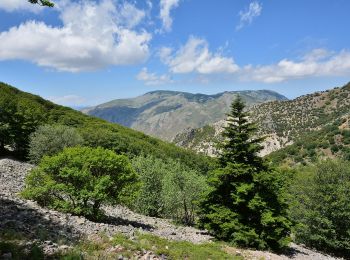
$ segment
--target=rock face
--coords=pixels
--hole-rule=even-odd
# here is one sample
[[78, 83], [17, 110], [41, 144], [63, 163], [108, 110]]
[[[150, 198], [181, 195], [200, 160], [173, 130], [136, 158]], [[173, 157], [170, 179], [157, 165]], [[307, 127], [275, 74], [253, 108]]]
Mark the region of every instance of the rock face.
[[[204, 127], [196, 129], [189, 129], [175, 136], [173, 142], [177, 145], [183, 147], [188, 148], [197, 152], [203, 154], [213, 157], [217, 156], [216, 142], [220, 140], [223, 129], [226, 124], [226, 120], [221, 120], [211, 125], [208, 125]], [[275, 133], [265, 134], [266, 138], [262, 144], [263, 148], [259, 154], [260, 156], [264, 156], [269, 154], [293, 143], [294, 142], [285, 137], [280, 137]]]
[[156, 137], [169, 141], [173, 139], [175, 135], [183, 131], [188, 128], [196, 128], [213, 123], [224, 118], [234, 97], [238, 94], [245, 100], [248, 106], [259, 104], [269, 101], [278, 100], [285, 100], [287, 98], [273, 91], [263, 90], [256, 91], [236, 91], [220, 93], [215, 95], [194, 94], [182, 92], [168, 91], [154, 91], [133, 99], [124, 99], [114, 100], [104, 104], [81, 110], [85, 113], [102, 118], [111, 122], [118, 123]]

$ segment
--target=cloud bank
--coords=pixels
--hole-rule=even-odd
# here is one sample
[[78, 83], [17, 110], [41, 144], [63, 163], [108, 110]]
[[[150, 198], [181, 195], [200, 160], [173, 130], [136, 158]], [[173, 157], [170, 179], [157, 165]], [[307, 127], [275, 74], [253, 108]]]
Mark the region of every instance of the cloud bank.
[[202, 74], [230, 73], [234, 73], [239, 69], [232, 58], [222, 56], [219, 52], [215, 53], [210, 52], [207, 42], [203, 39], [192, 36], [190, 36], [186, 44], [180, 48], [177, 52], [173, 53], [171, 49], [164, 47], [160, 52], [160, 57], [163, 62], [164, 63], [169, 66], [170, 71], [173, 73], [185, 73], [196, 72]]
[[63, 25], [59, 27], [52, 27], [42, 22], [32, 21], [27, 22], [0, 33], [0, 60], [20, 59], [30, 61], [41, 66], [50, 67], [62, 71], [68, 71], [73, 72], [97, 70], [112, 65], [125, 65], [141, 63], [146, 60], [149, 55], [149, 48], [148, 44], [151, 39], [151, 34], [143, 30], [136, 30], [135, 27], [141, 22], [145, 15], [143, 11], [139, 10], [134, 6], [126, 2], [121, 5], [117, 5], [113, 0], [102, 0], [97, 3], [93, 1], [73, 2], [62, 2], [59, 6], [60, 18]]
[[225, 56], [219, 52], [210, 52], [207, 41], [201, 38], [191, 36], [186, 43], [176, 51], [167, 47], [163, 47], [159, 52], [160, 59], [168, 68], [170, 73], [174, 74], [197, 74], [197, 76], [205, 76], [206, 81], [209, 81], [211, 76], [216, 79], [220, 76], [225, 76], [221, 79], [228, 79], [232, 80], [267, 83], [278, 83], [291, 80], [315, 77], [342, 76], [350, 76], [350, 52], [347, 50], [342, 50], [338, 52], [320, 48], [314, 49], [298, 59], [292, 59], [284, 58], [272, 64], [254, 65], [250, 64], [246, 65], [238, 65], [232, 57]]

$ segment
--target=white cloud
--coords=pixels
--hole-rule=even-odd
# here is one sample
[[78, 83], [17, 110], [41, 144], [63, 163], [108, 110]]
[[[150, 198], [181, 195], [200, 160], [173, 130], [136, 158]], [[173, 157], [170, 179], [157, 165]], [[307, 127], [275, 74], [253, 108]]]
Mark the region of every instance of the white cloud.
[[159, 75], [159, 76], [154, 73], [149, 73], [147, 69], [148, 68], [143, 68], [137, 76], [136, 78], [141, 81], [144, 81], [146, 85], [159, 85], [173, 82], [169, 76], [170, 75]]
[[344, 50], [337, 52], [319, 48], [306, 53], [303, 57], [294, 60], [285, 58], [274, 64], [260, 65], [251, 65], [253, 64], [238, 66], [232, 57], [225, 57], [219, 52], [214, 53], [209, 50], [207, 42], [203, 39], [191, 36], [186, 43], [178, 51], [174, 51], [170, 48], [164, 47], [159, 52], [160, 60], [169, 67], [169, 71], [174, 74], [197, 73], [197, 79], [207, 82], [214, 80], [253, 81], [267, 83], [277, 83], [292, 80], [313, 77], [323, 77], [350, 76], [350, 51]]
[[236, 26], [236, 30], [239, 30], [245, 26], [251, 24], [254, 19], [255, 18], [259, 16], [260, 16], [262, 10], [262, 6], [259, 2], [255, 1], [250, 3], [248, 9], [244, 11], [241, 11], [239, 12], [240, 20], [239, 24]]
[[0, 9], [2, 9], [8, 12], [19, 11], [26, 10], [24, 11], [39, 12], [43, 7], [36, 5], [34, 5], [30, 3], [26, 0], [0, 0]]
[[125, 2], [121, 7], [119, 11], [118, 12], [118, 16], [120, 16], [119, 20], [120, 24], [123, 24], [123, 22], [125, 23], [126, 27], [131, 28], [135, 27], [137, 25], [143, 20], [145, 16], [145, 12], [136, 8], [135, 6], [129, 3]]
[[84, 104], [87, 100], [84, 98], [80, 96], [74, 95], [64, 95], [66, 96], [54, 97], [49, 97], [48, 99], [57, 104], [63, 105], [66, 106], [78, 106]]
[[0, 33], [0, 60], [19, 59], [27, 60], [35, 63], [41, 66], [51, 67], [63, 71], [69, 71], [73, 72], [95, 70], [111, 65], [123, 65], [139, 63], [144, 61], [149, 56], [149, 48], [148, 44], [152, 36], [145, 31], [138, 31], [133, 28], [143, 19], [144, 15], [141, 11], [127, 3], [122, 6], [118, 6], [111, 0], [102, 0], [97, 3], [93, 1], [73, 2], [61, 1], [58, 7], [63, 26], [59, 27], [52, 27], [42, 22], [30, 21]]
[[276, 83], [290, 80], [310, 77], [327, 76], [350, 76], [350, 52], [344, 50], [337, 53], [333, 53], [323, 49], [316, 49], [305, 55], [300, 61], [294, 61], [287, 59], [283, 59], [276, 64], [260, 66], [255, 66], [249, 65], [242, 69], [241, 74], [241, 79], [249, 81], [255, 81], [267, 83]]
[[208, 48], [208, 44], [205, 40], [191, 36], [188, 40], [186, 44], [180, 48], [177, 52], [172, 55], [171, 53], [171, 49], [167, 48], [163, 48], [160, 52], [160, 56], [162, 61], [169, 66], [171, 72], [176, 73], [185, 73], [196, 72], [202, 74], [229, 73], [234, 73], [239, 69], [232, 58], [224, 57], [219, 53], [211, 53]]
[[169, 32], [171, 29], [172, 23], [173, 21], [170, 15], [170, 10], [176, 8], [179, 4], [180, 0], [160, 0], [160, 17], [162, 21], [163, 25], [163, 30], [167, 32]]

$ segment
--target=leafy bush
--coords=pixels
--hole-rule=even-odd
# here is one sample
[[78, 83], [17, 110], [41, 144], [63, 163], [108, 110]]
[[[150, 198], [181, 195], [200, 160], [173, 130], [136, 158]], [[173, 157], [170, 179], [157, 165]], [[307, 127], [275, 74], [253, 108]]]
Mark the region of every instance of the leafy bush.
[[137, 211], [148, 216], [159, 217], [163, 214], [163, 204], [161, 196], [162, 192], [162, 181], [164, 176], [168, 171], [168, 165], [161, 160], [151, 156], [138, 156], [133, 159], [132, 162], [133, 167], [140, 176], [141, 183], [141, 187], [137, 198], [134, 206]]
[[296, 241], [305, 244], [310, 247], [344, 256], [350, 256], [350, 162], [334, 160], [336, 161], [327, 160], [316, 165], [302, 168], [296, 173], [290, 192], [292, 196], [291, 210], [292, 218], [299, 224], [295, 230]]
[[29, 158], [31, 162], [37, 164], [45, 155], [50, 156], [54, 155], [62, 151], [64, 148], [77, 146], [83, 144], [83, 140], [75, 128], [70, 127], [62, 125], [45, 125], [39, 126], [36, 131], [30, 135], [29, 152]]
[[202, 194], [207, 188], [205, 177], [192, 170], [186, 169], [180, 162], [172, 160], [163, 161], [151, 156], [141, 156], [133, 158], [132, 162], [134, 169], [140, 176], [141, 184], [141, 188], [135, 203], [135, 209], [139, 212], [151, 216], [166, 217], [171, 218], [178, 222], [186, 224], [193, 224], [195, 219], [195, 212], [197, 209], [197, 202]]
[[170, 165], [169, 171], [164, 177], [162, 184], [163, 185], [162, 192], [162, 198], [164, 205], [164, 214], [166, 217], [170, 217], [175, 220], [189, 225], [194, 223], [195, 219], [195, 213], [198, 208], [198, 202], [207, 188], [206, 180], [205, 177], [192, 170], [188, 170], [184, 168], [177, 162], [172, 162]]
[[137, 175], [132, 168], [127, 157], [121, 155], [117, 155], [112, 151], [101, 148], [76, 147], [74, 148], [65, 148], [60, 154], [50, 157], [44, 157], [38, 167], [32, 170], [26, 179], [26, 188], [22, 193], [25, 198], [37, 200], [40, 204], [56, 209], [93, 218], [97, 218], [101, 216], [100, 206], [104, 203], [114, 204], [125, 200], [133, 196], [137, 187]]

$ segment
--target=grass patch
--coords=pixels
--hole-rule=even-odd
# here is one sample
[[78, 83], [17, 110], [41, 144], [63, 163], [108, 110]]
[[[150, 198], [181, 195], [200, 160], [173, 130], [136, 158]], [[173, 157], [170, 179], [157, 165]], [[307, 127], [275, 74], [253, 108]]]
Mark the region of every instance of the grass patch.
[[18, 260], [25, 259], [32, 260], [30, 259], [37, 260], [44, 259], [44, 254], [42, 250], [35, 244], [33, 244], [29, 246], [24, 246], [19, 244], [18, 241], [0, 241], [0, 256], [7, 254], [11, 254], [11, 259]]
[[142, 233], [144, 234], [137, 234], [132, 240], [121, 234], [117, 234], [111, 239], [106, 238], [101, 238], [101, 240], [93, 242], [83, 242], [72, 250], [64, 255], [59, 256], [62, 259], [68, 260], [89, 259], [113, 259], [121, 255], [133, 259], [136, 255], [144, 250], [151, 251], [155, 254], [160, 256], [163, 255], [167, 257], [167, 259], [192, 259], [196, 260], [207, 259], [215, 260], [234, 259], [243, 259], [243, 257], [230, 254], [225, 251], [225, 244], [214, 242], [210, 243], [198, 244], [182, 241], [172, 241], [152, 235]]

